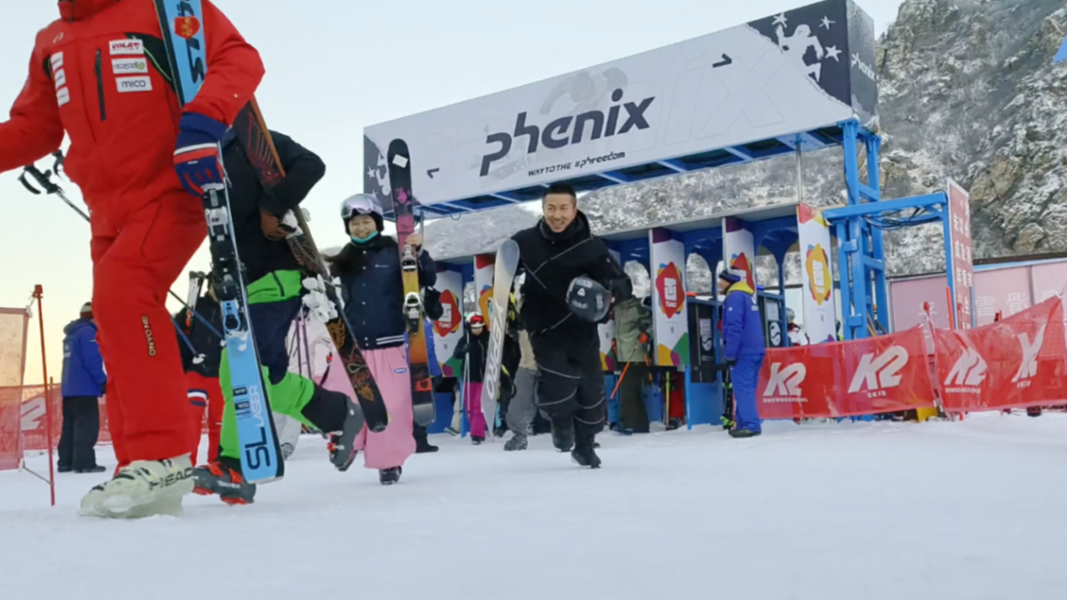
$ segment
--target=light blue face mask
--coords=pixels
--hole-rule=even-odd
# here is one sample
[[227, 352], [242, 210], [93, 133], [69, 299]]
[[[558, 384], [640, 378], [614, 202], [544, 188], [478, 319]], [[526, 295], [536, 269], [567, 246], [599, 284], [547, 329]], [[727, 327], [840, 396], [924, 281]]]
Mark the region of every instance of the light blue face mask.
[[363, 244], [368, 242], [378, 236], [379, 232], [375, 231], [372, 234], [365, 238], [359, 238], [354, 236], [350, 236], [353, 243], [359, 244]]

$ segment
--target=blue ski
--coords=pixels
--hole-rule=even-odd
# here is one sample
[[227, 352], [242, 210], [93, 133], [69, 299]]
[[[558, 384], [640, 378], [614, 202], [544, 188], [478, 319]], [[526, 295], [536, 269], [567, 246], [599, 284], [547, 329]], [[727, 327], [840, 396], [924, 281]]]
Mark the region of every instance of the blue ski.
[[[237, 419], [237, 432], [241, 449], [242, 474], [247, 481], [260, 483], [281, 478], [284, 473], [284, 466], [274, 425], [247, 308], [247, 295], [232, 225], [228, 191], [223, 188], [208, 190], [203, 199], [217, 293], [222, 311], [225, 345], [230, 367], [232, 389]], [[199, 91], [207, 72], [201, 0], [154, 0], [163, 36], [175, 91], [182, 106], [191, 102]]]

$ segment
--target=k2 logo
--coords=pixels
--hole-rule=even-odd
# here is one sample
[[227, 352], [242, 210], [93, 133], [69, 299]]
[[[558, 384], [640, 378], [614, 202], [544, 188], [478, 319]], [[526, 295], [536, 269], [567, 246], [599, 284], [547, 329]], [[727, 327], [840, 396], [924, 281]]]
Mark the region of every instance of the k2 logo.
[[908, 363], [908, 352], [900, 346], [892, 346], [875, 358], [874, 352], [863, 355], [852, 379], [848, 392], [853, 393], [861, 391], [865, 386], [869, 392], [898, 386], [902, 377], [898, 374]]
[[986, 378], [987, 364], [978, 352], [972, 348], [968, 348], [956, 361], [944, 383], [947, 386], [968, 386], [972, 387], [981, 385]]
[[1039, 328], [1032, 342], [1031, 342], [1026, 333], [1018, 334], [1017, 338], [1021, 346], [1023, 357], [1019, 369], [1012, 379], [1012, 382], [1019, 382], [1037, 375], [1038, 368], [1037, 357], [1040, 350], [1043, 345], [1045, 332], [1046, 328], [1046, 324], [1042, 324]]
[[782, 363], [772, 363], [768, 383], [763, 395], [767, 397], [793, 396], [797, 397], [801, 396], [800, 385], [804, 382], [806, 375], [806, 366], [802, 363], [794, 363], [782, 369]]

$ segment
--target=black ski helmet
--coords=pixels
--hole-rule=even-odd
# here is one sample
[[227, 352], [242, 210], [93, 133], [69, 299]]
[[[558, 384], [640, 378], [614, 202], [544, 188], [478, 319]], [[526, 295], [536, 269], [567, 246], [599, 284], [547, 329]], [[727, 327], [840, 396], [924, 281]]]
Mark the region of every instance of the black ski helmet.
[[567, 291], [566, 301], [569, 308], [573, 314], [584, 320], [592, 322], [599, 322], [607, 315], [611, 307], [611, 293], [599, 283], [586, 276], [580, 276], [571, 281]]

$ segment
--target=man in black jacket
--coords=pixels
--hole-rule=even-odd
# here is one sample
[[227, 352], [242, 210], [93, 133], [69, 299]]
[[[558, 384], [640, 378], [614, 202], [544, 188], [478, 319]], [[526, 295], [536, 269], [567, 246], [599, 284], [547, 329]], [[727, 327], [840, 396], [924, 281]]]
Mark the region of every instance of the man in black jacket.
[[604, 380], [599, 353], [599, 337], [597, 323], [582, 320], [572, 313], [566, 301], [569, 286], [576, 277], [585, 276], [596, 281], [612, 292], [615, 302], [632, 296], [630, 280], [602, 240], [593, 235], [587, 218], [578, 208], [574, 188], [565, 184], [555, 184], [548, 189], [543, 200], [543, 218], [532, 228], [518, 232], [513, 238], [518, 243], [520, 254], [520, 268], [526, 275], [522, 290], [524, 301], [521, 317], [529, 334], [538, 369], [537, 406], [551, 418], [553, 443], [559, 451], [572, 450], [572, 459], [581, 466], [597, 468], [601, 462], [594, 450], [594, 436], [602, 429], [605, 418], [604, 401]]
[[[224, 142], [223, 161], [231, 187], [229, 199], [238, 254], [244, 266], [249, 315], [261, 364], [268, 374], [268, 392], [273, 412], [285, 414], [324, 432], [340, 431], [349, 424], [350, 400], [346, 394], [325, 389], [299, 374], [290, 372], [286, 338], [292, 322], [301, 309], [304, 291], [302, 271], [286, 240], [287, 230], [280, 224], [288, 211], [299, 210], [299, 205], [325, 173], [325, 165], [318, 156], [281, 133], [270, 131], [286, 176], [268, 190], [261, 185], [254, 162], [231, 131]], [[196, 493], [204, 495], [217, 494], [228, 504], [250, 504], [257, 490], [241, 476], [240, 450], [227, 354], [222, 352], [220, 369], [220, 383], [226, 400], [218, 461], [195, 469]]]

